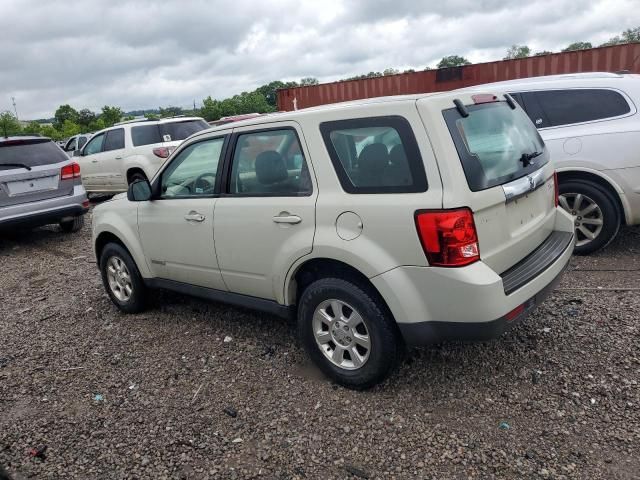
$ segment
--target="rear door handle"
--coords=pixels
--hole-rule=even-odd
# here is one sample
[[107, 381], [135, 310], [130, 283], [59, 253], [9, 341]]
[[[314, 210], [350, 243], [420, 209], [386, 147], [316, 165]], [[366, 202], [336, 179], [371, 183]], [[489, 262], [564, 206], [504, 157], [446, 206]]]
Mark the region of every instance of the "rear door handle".
[[98, 163], [98, 160], [92, 160], [92, 163]]
[[195, 211], [191, 211], [186, 215], [184, 217], [186, 221], [195, 222], [203, 222], [206, 218], [205, 216]]
[[276, 223], [281, 224], [297, 224], [301, 223], [302, 220], [300, 216], [295, 215], [291, 215], [286, 212], [284, 212], [279, 215], [273, 217], [273, 221]]
[[120, 160], [124, 157], [121, 156], [116, 156], [115, 159]]

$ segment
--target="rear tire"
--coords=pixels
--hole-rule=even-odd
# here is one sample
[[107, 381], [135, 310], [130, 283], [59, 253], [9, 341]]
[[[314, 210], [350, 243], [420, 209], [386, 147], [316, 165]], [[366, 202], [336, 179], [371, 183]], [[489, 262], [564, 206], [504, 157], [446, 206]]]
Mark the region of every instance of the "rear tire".
[[614, 198], [602, 187], [592, 181], [580, 179], [572, 179], [565, 182], [561, 182], [559, 186], [560, 206], [574, 217], [576, 241], [575, 253], [581, 255], [589, 254], [607, 246], [617, 235], [621, 222], [621, 215]]
[[367, 288], [351, 281], [335, 278], [324, 278], [314, 282], [305, 289], [301, 296], [298, 307], [298, 331], [299, 339], [313, 362], [333, 381], [348, 388], [361, 390], [369, 388], [383, 381], [396, 369], [402, 357], [404, 350], [400, 334], [394, 320], [381, 300]]
[[82, 229], [84, 225], [84, 214], [79, 216], [75, 217], [71, 220], [61, 221], [59, 224], [61, 230], [66, 233], [71, 233], [76, 232]]
[[147, 289], [134, 261], [126, 249], [116, 243], [109, 243], [103, 248], [100, 258], [100, 270], [104, 287], [113, 303], [122, 311], [126, 313], [138, 313], [146, 310], [147, 298]]

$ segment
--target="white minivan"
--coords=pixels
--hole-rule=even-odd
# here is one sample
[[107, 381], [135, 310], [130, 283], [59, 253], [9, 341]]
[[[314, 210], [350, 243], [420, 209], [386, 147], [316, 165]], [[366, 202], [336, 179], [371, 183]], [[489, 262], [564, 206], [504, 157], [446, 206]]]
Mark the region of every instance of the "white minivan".
[[574, 247], [573, 219], [558, 206], [554, 166], [544, 142], [522, 108], [509, 96], [491, 91], [483, 94], [453, 93], [380, 98], [257, 117], [212, 128], [188, 137], [152, 179], [133, 182], [126, 193], [95, 207], [93, 214], [93, 243], [105, 290], [117, 308], [130, 313], [143, 311], [151, 289], [161, 288], [297, 318], [300, 340], [312, 359], [331, 379], [352, 388], [369, 388], [393, 372], [407, 344], [427, 344], [448, 339], [485, 339], [497, 336], [526, 316], [545, 298], [568, 264]]
[[632, 225], [640, 224], [640, 116], [637, 109], [640, 104], [640, 75], [624, 73], [595, 73], [587, 73], [536, 77], [482, 85], [462, 90], [477, 91], [496, 89], [507, 91], [525, 110], [540, 132], [557, 166], [560, 192], [560, 204], [574, 218], [576, 237], [576, 253], [587, 254], [604, 247], [614, 239], [621, 224]]

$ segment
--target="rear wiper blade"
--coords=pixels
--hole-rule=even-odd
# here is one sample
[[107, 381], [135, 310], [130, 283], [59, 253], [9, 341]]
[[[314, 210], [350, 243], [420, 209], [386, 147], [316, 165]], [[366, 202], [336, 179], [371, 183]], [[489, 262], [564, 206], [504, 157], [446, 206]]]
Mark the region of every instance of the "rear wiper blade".
[[523, 163], [523, 167], [527, 167], [533, 163], [532, 160], [537, 157], [541, 155], [542, 155], [543, 152], [539, 151], [533, 151], [535, 152], [527, 153], [523, 153], [519, 160], [519, 161]]
[[26, 169], [30, 172], [32, 168], [22, 163], [0, 163], [0, 167], [8, 166], [25, 168]]

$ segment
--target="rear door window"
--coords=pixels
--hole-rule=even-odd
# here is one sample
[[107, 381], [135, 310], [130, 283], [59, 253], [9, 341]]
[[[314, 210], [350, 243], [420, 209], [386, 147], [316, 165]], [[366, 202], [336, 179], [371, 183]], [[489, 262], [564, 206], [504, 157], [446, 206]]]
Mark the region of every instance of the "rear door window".
[[161, 139], [166, 142], [183, 140], [197, 132], [210, 127], [204, 120], [187, 120], [185, 121], [178, 121], [158, 124]]
[[443, 114], [462, 164], [469, 187], [473, 191], [479, 191], [509, 182], [533, 172], [549, 161], [549, 156], [542, 139], [530, 120], [521, 108], [511, 109], [505, 101], [466, 106], [469, 116], [463, 117], [456, 108], [445, 110]]
[[14, 142], [0, 142], [0, 170], [5, 170], [19, 168], [19, 166], [9, 164], [20, 164], [31, 168], [34, 167], [48, 165], [68, 161], [69, 159], [65, 153], [52, 141], [48, 139], [36, 139], [30, 140]]
[[105, 139], [105, 135], [106, 134], [102, 133], [95, 136], [88, 142], [83, 151], [83, 155], [90, 155], [98, 153], [102, 151], [102, 147]]
[[400, 193], [423, 192], [427, 190], [427, 181], [423, 164], [415, 137], [407, 120], [398, 116], [387, 116], [335, 121], [322, 123], [320, 127], [325, 144], [343, 189], [349, 193], [355, 194], [378, 193]]
[[109, 151], [121, 149], [124, 149], [125, 145], [124, 134], [124, 129], [118, 128], [107, 132], [105, 141], [103, 151]]
[[134, 147], [162, 143], [162, 139], [159, 128], [157, 124], [152, 124], [150, 125], [136, 126], [132, 127], [131, 131], [132, 137], [132, 142]]
[[[617, 91], [605, 89], [570, 89], [565, 90], [554, 90], [522, 93], [527, 112], [539, 129], [545, 126], [560, 126], [617, 117], [627, 114], [632, 110], [625, 98]], [[538, 118], [542, 118], [542, 122], [536, 123]]]

